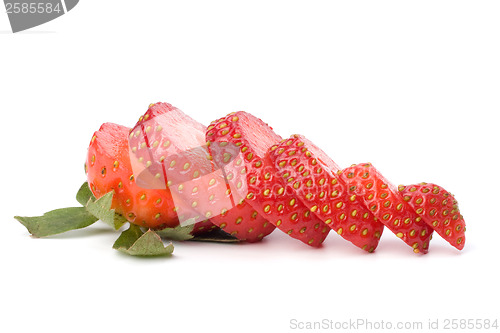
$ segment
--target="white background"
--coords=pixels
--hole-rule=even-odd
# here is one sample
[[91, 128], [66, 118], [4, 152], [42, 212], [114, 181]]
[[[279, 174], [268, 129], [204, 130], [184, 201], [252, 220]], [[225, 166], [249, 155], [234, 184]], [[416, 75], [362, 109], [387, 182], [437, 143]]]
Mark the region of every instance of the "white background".
[[[82, 0], [72, 11], [60, 18], [22, 33], [12, 35], [6, 13], [0, 13], [1, 206], [0, 277], [0, 330], [4, 332], [188, 332], [293, 332], [290, 321], [348, 321], [360, 318], [378, 322], [422, 321], [425, 329], [429, 319], [499, 319], [498, 244], [500, 215], [498, 209], [499, 166], [500, 54], [500, 4], [496, 1], [158, 1]], [[151, 102], [168, 101], [205, 124], [232, 111], [244, 110], [259, 116], [284, 137], [294, 133], [304, 134], [325, 150], [341, 166], [370, 161], [396, 185], [425, 181], [438, 183], [456, 196], [467, 224], [467, 243], [461, 253], [435, 235], [428, 255], [416, 255], [387, 229], [375, 254], [365, 254], [332, 232], [320, 249], [309, 248], [277, 230], [262, 243], [233, 245], [187, 242], [177, 244], [172, 258], [137, 259], [110, 249], [118, 234], [99, 223], [87, 229], [45, 239], [33, 239], [13, 215], [39, 215], [51, 209], [76, 205], [74, 194], [85, 178], [83, 164], [89, 139], [104, 121], [132, 126]]]

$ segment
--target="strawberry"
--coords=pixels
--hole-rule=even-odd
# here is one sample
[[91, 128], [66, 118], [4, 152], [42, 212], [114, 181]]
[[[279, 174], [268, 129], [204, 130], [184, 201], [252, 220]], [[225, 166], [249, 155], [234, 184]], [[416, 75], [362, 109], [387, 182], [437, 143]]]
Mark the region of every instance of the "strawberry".
[[150, 104], [149, 109], [130, 132], [129, 136], [130, 148], [135, 159], [134, 163], [138, 179], [138, 183], [145, 187], [160, 188], [168, 188], [173, 197], [181, 224], [187, 224], [210, 218], [211, 222], [241, 240], [252, 242], [260, 240], [273, 231], [274, 227], [238, 196], [238, 190], [229, 184], [225, 171], [214, 164], [206, 145], [205, 138], [206, 127], [197, 122], [172, 105], [164, 103]]
[[421, 183], [416, 185], [407, 185], [409, 186], [400, 185], [398, 189], [403, 198], [428, 225], [433, 228], [436, 232], [453, 246], [460, 250], [463, 249], [465, 242], [465, 231], [466, 229], [465, 222], [458, 208], [458, 204], [453, 195], [438, 185], [425, 183]]
[[[155, 229], [162, 229], [168, 227], [177, 227], [179, 223], [170, 192], [166, 189], [144, 189], [136, 184], [129, 157], [128, 138], [130, 129], [120, 125], [105, 122], [93, 136], [89, 146], [85, 167], [90, 188], [95, 197], [99, 198], [109, 192], [114, 191], [111, 207], [118, 213], [123, 215], [128, 221], [137, 225]], [[214, 226], [206, 220], [196, 225], [191, 233], [196, 234], [210, 229]]]
[[[319, 247], [326, 237], [330, 229], [307, 208], [292, 191], [288, 191], [285, 179], [279, 175], [270, 158], [268, 152], [269, 147], [279, 142], [281, 138], [264, 122], [248, 113], [241, 111], [226, 116], [215, 121], [208, 127], [206, 137], [209, 144], [213, 159], [219, 167], [228, 169], [229, 173], [236, 175], [244, 175], [243, 179], [248, 191], [245, 201], [249, 203], [257, 212], [278, 228], [292, 237], [312, 246]], [[237, 156], [233, 156], [232, 147], [238, 147]]]
[[349, 167], [341, 171], [339, 175], [341, 180], [346, 186], [348, 195], [354, 195], [362, 201], [365, 206], [369, 209], [376, 218], [406, 243], [413, 247], [415, 253], [427, 253], [433, 229], [429, 227], [404, 199], [396, 187], [390, 183], [369, 163], [364, 163]]
[[[415, 253], [426, 253], [434, 230], [453, 246], [460, 250], [464, 249], [466, 225], [454, 196], [438, 185], [425, 183], [395, 187], [390, 183], [369, 163], [357, 164], [341, 170], [335, 162], [304, 136], [294, 135], [285, 141], [261, 120], [243, 111], [232, 113], [211, 123], [208, 129], [170, 104], [158, 103], [151, 105], [133, 129], [110, 123], [104, 123], [91, 139], [85, 165], [88, 181], [81, 186], [75, 199], [83, 206], [52, 210], [40, 216], [15, 216], [34, 237], [44, 237], [87, 227], [100, 220], [118, 231], [128, 220], [130, 225], [115, 242], [113, 248], [132, 255], [145, 256], [172, 254], [173, 244], [165, 245], [160, 237], [183, 240], [234, 242], [238, 239], [252, 242], [261, 240], [277, 227], [292, 237], [314, 247], [319, 247], [332, 229], [345, 239], [371, 253], [377, 246], [385, 226], [411, 247]], [[194, 228], [181, 228], [190, 224]]]
[[383, 226], [356, 196], [346, 190], [346, 185], [338, 178], [340, 167], [320, 149], [302, 135], [292, 135], [291, 138], [271, 147], [269, 153], [274, 165], [279, 171], [279, 176], [286, 180], [287, 190], [296, 194], [305, 205], [311, 211], [320, 219], [345, 239], [357, 246], [369, 252], [373, 252], [377, 246], [383, 231]]

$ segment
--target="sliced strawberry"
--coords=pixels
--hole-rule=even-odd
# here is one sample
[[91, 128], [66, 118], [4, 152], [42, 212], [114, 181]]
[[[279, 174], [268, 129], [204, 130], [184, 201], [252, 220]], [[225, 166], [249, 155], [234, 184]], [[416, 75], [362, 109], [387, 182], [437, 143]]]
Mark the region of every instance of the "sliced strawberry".
[[291, 193], [295, 193], [306, 206], [311, 211], [320, 219], [345, 239], [357, 246], [369, 252], [373, 252], [377, 246], [383, 231], [383, 226], [354, 194], [347, 192], [344, 182], [340, 181], [337, 174], [340, 169], [335, 162], [328, 157], [324, 152], [303, 136], [299, 135], [292, 135], [290, 139], [284, 141], [270, 148], [270, 157], [278, 171], [279, 176], [286, 180], [287, 190]]
[[[248, 192], [245, 200], [260, 214], [265, 217], [274, 225], [292, 237], [312, 246], [318, 246], [324, 241], [330, 229], [307, 208], [292, 191], [287, 191], [286, 180], [278, 174], [268, 154], [269, 147], [281, 141], [281, 137], [274, 133], [270, 127], [261, 120], [248, 113], [240, 111], [214, 121], [208, 128], [206, 137], [215, 163], [222, 168], [235, 175], [243, 175], [240, 179], [244, 179]], [[235, 152], [224, 150], [226, 146], [233, 147], [239, 147], [238, 157], [231, 156]], [[228, 161], [232, 161], [232, 165], [228, 168]]]
[[458, 208], [458, 203], [452, 195], [440, 186], [433, 184], [421, 183], [416, 185], [410, 185], [406, 186], [400, 185], [398, 188], [403, 198], [428, 225], [433, 228], [436, 232], [453, 246], [460, 250], [463, 249], [465, 242], [465, 234], [466, 226], [462, 216]]
[[356, 195], [372, 213], [382, 223], [406, 243], [413, 247], [415, 253], [427, 253], [429, 244], [433, 231], [402, 197], [395, 186], [390, 183], [369, 163], [365, 163], [351, 166], [345, 169], [339, 174], [341, 179], [347, 186], [348, 195]]
[[[158, 103], [150, 105], [149, 109], [130, 133], [129, 139], [132, 153], [136, 158], [137, 171], [141, 186], [156, 188], [168, 188], [173, 197], [181, 225], [188, 224], [210, 218], [211, 222], [238, 238], [251, 242], [260, 240], [271, 232], [274, 228], [250, 206], [244, 203], [228, 182], [226, 172], [215, 165], [212, 161], [205, 142], [205, 127], [186, 115], [181, 111], [169, 104]], [[241, 229], [246, 225], [247, 230]]]

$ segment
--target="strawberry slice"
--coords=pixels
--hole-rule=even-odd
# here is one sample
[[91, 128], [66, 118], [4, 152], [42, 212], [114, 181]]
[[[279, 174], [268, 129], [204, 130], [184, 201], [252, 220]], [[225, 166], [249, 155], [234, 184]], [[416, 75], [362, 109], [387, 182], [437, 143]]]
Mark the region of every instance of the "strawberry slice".
[[465, 233], [466, 227], [465, 222], [458, 208], [458, 204], [453, 195], [452, 195], [443, 188], [435, 184], [425, 183], [405, 186], [401, 184], [398, 189], [403, 198], [428, 225], [433, 228], [436, 232], [453, 246], [460, 250], [463, 249], [465, 242]]
[[414, 249], [415, 253], [427, 253], [433, 229], [426, 224], [422, 219], [403, 198], [397, 188], [389, 182], [369, 163], [363, 163], [346, 168], [339, 174], [340, 178], [347, 187], [348, 195], [356, 195], [372, 213], [375, 217], [400, 238]]
[[288, 139], [271, 147], [269, 154], [274, 165], [279, 171], [278, 175], [285, 180], [286, 186], [288, 191], [297, 195], [310, 211], [345, 239], [366, 251], [373, 252], [377, 246], [383, 231], [383, 226], [355, 195], [346, 191], [346, 185], [339, 178], [338, 174], [340, 170], [336, 163], [314, 144], [303, 136], [299, 135], [293, 135]]
[[273, 231], [274, 227], [270, 224], [249, 205], [242, 200], [239, 190], [230, 184], [228, 180], [228, 173], [213, 163], [205, 141], [206, 128], [176, 108], [166, 103], [150, 104], [149, 109], [130, 132], [129, 141], [132, 154], [135, 158], [135, 163], [138, 183], [147, 188], [168, 188], [173, 198], [181, 225], [186, 225], [209, 218], [213, 223], [239, 239], [251, 242], [258, 241]]
[[[292, 237], [314, 247], [320, 246], [330, 230], [321, 220], [306, 207], [293, 191], [288, 191], [285, 178], [279, 175], [270, 158], [268, 152], [269, 147], [279, 142], [282, 138], [273, 132], [272, 128], [259, 119], [248, 113], [241, 111], [226, 116], [215, 121], [208, 127], [206, 137], [209, 143], [214, 162], [221, 168], [226, 169], [232, 174], [240, 176], [238, 183], [243, 179], [248, 190], [245, 201], [249, 203], [257, 212], [278, 228]], [[229, 162], [235, 153], [224, 147], [238, 147], [238, 156], [234, 158], [232, 166], [228, 167]]]
[[[208, 174], [213, 170], [210, 164], [205, 162], [208, 157], [207, 150], [202, 148], [205, 144], [204, 135], [206, 127], [194, 120], [172, 105], [165, 103], [150, 104], [147, 111], [139, 120], [129, 134], [129, 144], [132, 160], [132, 166], [136, 175], [136, 180], [143, 188], [167, 188], [174, 181], [179, 182], [189, 179], [191, 175], [195, 178], [201, 173]], [[180, 165], [179, 155], [186, 160], [184, 164]], [[167, 172], [177, 166], [175, 172]], [[181, 167], [182, 172], [176, 172]], [[194, 162], [195, 167], [189, 163]]]

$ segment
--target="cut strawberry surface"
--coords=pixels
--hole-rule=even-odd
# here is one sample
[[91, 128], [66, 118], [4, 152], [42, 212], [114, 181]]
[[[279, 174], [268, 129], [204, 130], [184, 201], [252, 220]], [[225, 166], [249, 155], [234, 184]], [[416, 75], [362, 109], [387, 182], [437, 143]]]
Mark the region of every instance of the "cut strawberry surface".
[[357, 246], [369, 252], [373, 252], [377, 246], [383, 231], [383, 226], [356, 196], [346, 190], [346, 186], [338, 177], [339, 168], [336, 163], [327, 156], [324, 152], [303, 136], [299, 135], [292, 135], [290, 139], [284, 140], [280, 143], [272, 146], [269, 151], [269, 155], [274, 165], [279, 171], [278, 175], [285, 180], [287, 191], [295, 193], [311, 212], [345, 239]]
[[[208, 155], [206, 149], [204, 149], [205, 143], [204, 135], [206, 127], [185, 114], [177, 108], [167, 103], [158, 103], [150, 105], [147, 111], [139, 120], [129, 134], [129, 143], [132, 161], [137, 182], [144, 188], [164, 188], [173, 183], [181, 183], [197, 177], [201, 174], [210, 174], [213, 169], [211, 164], [207, 162]], [[179, 161], [180, 157], [184, 161]]]
[[215, 121], [208, 127], [206, 136], [214, 161], [222, 168], [227, 168], [226, 158], [232, 153], [223, 148], [227, 146], [237, 146], [241, 155], [230, 168], [230, 172], [236, 175], [244, 175], [248, 190], [246, 201], [260, 214], [285, 233], [309, 245], [317, 247], [324, 241], [330, 229], [303, 204], [294, 193], [286, 190], [286, 182], [284, 178], [278, 175], [277, 171], [268, 155], [268, 149], [282, 139], [264, 122], [248, 113], [240, 111]]
[[415, 253], [427, 253], [433, 230], [422, 219], [402, 197], [395, 186], [390, 183], [369, 163], [363, 163], [346, 168], [339, 174], [341, 179], [347, 187], [348, 195], [356, 195], [372, 213], [382, 223], [406, 243], [413, 247]]
[[[228, 173], [213, 162], [206, 145], [205, 138], [206, 127], [186, 115], [178, 109], [168, 104], [163, 103], [151, 104], [149, 109], [130, 133], [129, 138], [131, 150], [136, 159], [137, 173], [140, 174], [141, 186], [150, 187], [161, 187], [169, 189], [175, 202], [176, 209], [181, 225], [185, 225], [207, 219], [239, 239], [251, 242], [260, 240], [271, 232], [274, 228], [250, 206], [243, 202], [237, 188], [233, 187], [229, 180]], [[247, 229], [243, 230], [244, 225]]]
[[403, 198], [423, 220], [439, 234], [444, 239], [459, 250], [463, 249], [465, 242], [465, 231], [466, 229], [465, 222], [458, 208], [458, 204], [453, 195], [452, 195], [444, 189], [436, 184], [420, 183], [421, 184], [407, 186], [401, 185], [398, 188]]

